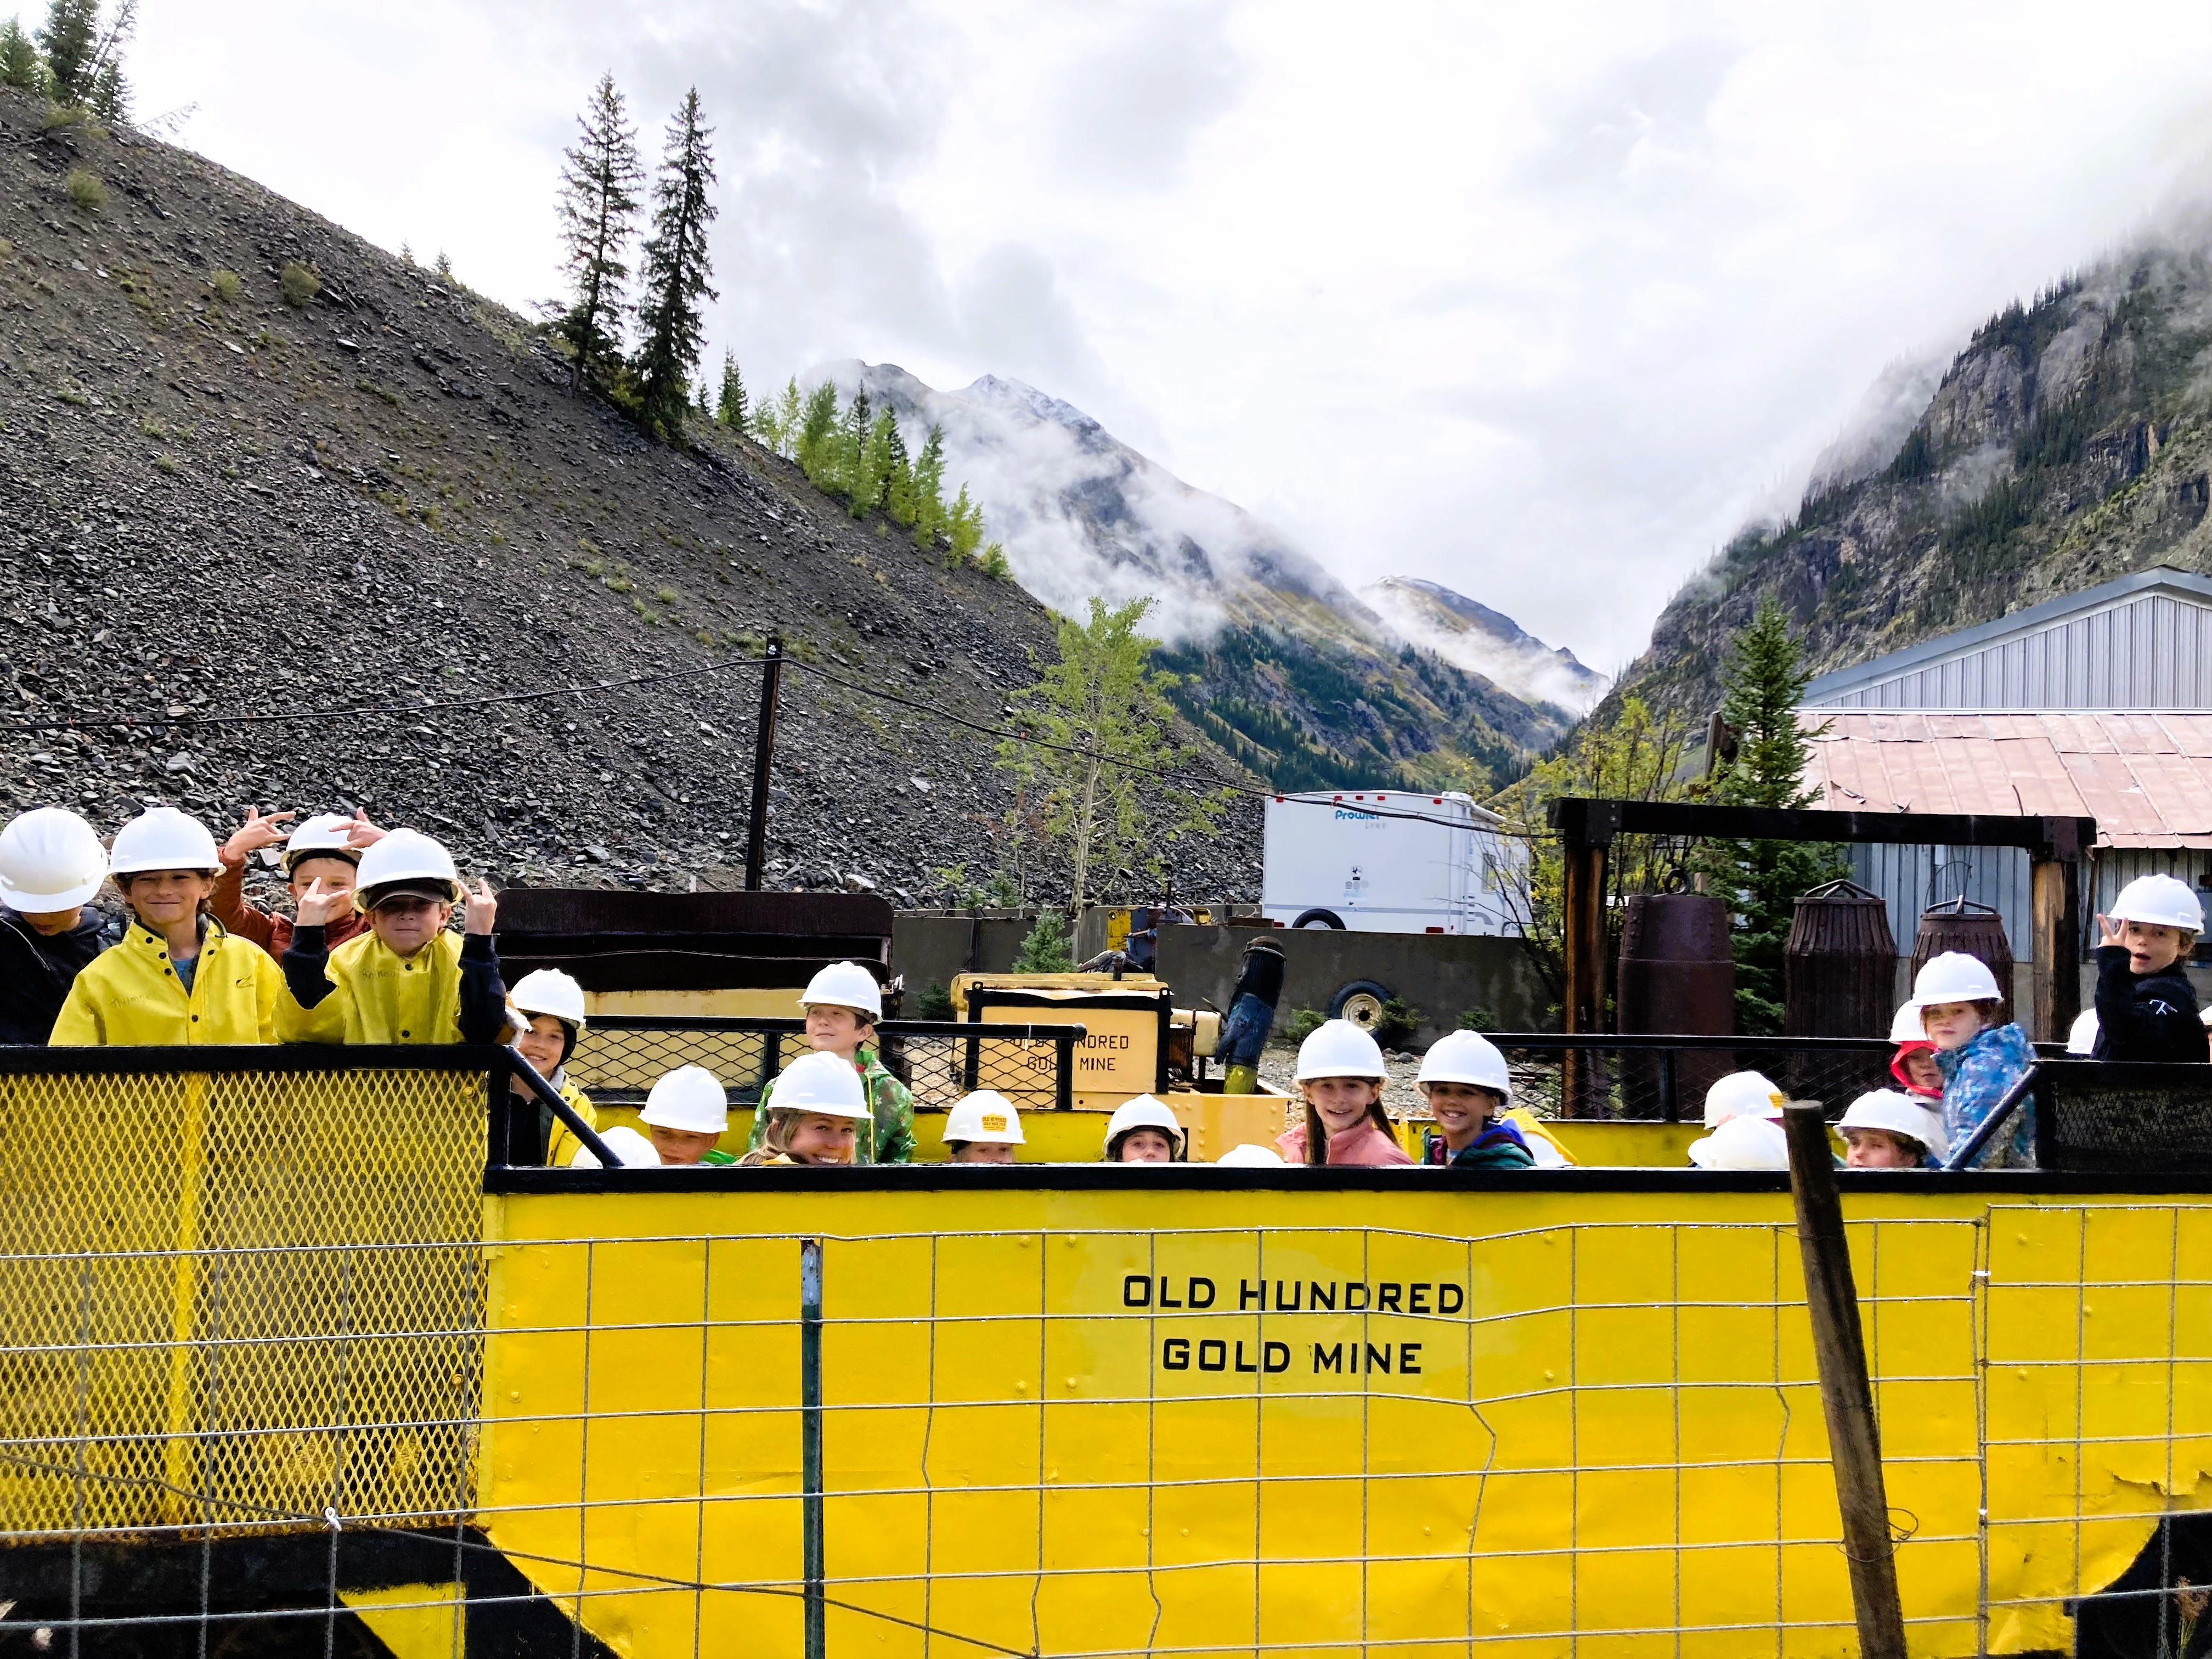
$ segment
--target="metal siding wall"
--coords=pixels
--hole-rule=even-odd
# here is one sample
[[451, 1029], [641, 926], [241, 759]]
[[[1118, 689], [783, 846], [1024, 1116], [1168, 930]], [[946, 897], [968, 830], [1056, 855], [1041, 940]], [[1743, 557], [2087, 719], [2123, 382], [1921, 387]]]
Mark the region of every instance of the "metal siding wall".
[[1850, 848], [1853, 880], [1883, 897], [1900, 956], [1911, 957], [1920, 914], [1931, 902], [1949, 899], [1963, 892], [1968, 899], [1996, 908], [2002, 915], [2008, 938], [2019, 961], [2028, 961], [2031, 918], [2029, 861], [2026, 852], [2016, 848], [1960, 848], [1866, 844]]
[[1987, 709], [2201, 709], [2212, 708], [2212, 632], [2207, 626], [2207, 607], [2153, 593], [2112, 609], [2048, 627], [1953, 660], [1907, 670], [1875, 684], [1852, 688], [1815, 706], [1842, 708]]

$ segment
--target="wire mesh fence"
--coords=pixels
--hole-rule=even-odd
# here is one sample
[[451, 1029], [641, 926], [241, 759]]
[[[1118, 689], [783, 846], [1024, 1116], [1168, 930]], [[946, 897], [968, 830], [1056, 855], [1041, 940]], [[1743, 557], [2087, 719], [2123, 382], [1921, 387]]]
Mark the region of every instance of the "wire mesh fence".
[[[595, 1018], [579, 1039], [568, 1066], [568, 1076], [593, 1097], [619, 1103], [640, 1098], [660, 1076], [683, 1064], [703, 1065], [726, 1085], [734, 1103], [750, 1107], [785, 1065], [808, 1049], [803, 1020], [762, 1018], [606, 1016]], [[986, 1088], [1005, 1094], [1023, 1112], [1066, 1109], [1072, 1096], [1074, 1048], [1085, 1033], [1080, 1024], [994, 1024], [907, 1021], [882, 1023], [877, 1029], [879, 1057], [925, 1109], [944, 1109], [968, 1092]]]
[[1664, 1121], [1696, 1121], [1701, 1115], [1705, 1091], [1721, 1076], [1743, 1068], [1761, 1071], [1792, 1098], [1820, 1101], [1837, 1117], [1860, 1092], [1896, 1086], [1888, 1069], [1894, 1046], [1880, 1040], [1848, 1038], [1716, 1037], [1704, 1042], [1685, 1036], [1576, 1036], [1511, 1033], [1491, 1036], [1508, 1060], [1516, 1101], [1550, 1116]]

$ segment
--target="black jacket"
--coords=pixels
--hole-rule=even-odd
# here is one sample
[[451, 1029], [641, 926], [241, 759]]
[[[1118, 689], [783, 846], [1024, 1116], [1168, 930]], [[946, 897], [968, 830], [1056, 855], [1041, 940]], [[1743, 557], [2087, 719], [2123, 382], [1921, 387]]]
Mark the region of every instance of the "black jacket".
[[52, 937], [40, 934], [21, 915], [0, 906], [0, 1044], [46, 1045], [57, 1018], [79, 972], [100, 951], [120, 939], [125, 928], [119, 918], [96, 908], [86, 908], [75, 928]]
[[2138, 976], [2131, 972], [2127, 948], [2115, 945], [2098, 948], [2098, 980], [2094, 1002], [2100, 1027], [2093, 1056], [2100, 1061], [2207, 1061], [2208, 1041], [2197, 997], [2180, 960], [2160, 972]]

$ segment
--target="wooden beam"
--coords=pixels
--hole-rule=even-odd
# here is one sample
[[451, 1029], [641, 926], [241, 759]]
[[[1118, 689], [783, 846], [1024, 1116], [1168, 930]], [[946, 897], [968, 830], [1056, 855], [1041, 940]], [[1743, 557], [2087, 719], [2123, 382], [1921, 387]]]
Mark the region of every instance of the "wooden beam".
[[1618, 835], [1638, 834], [1683, 838], [1746, 839], [1967, 847], [2016, 847], [2059, 860], [2074, 860], [2095, 841], [2095, 820], [2088, 817], [1935, 814], [1717, 806], [1695, 803], [1562, 798], [1550, 804], [1549, 822], [1568, 844], [1607, 844]]
[[1784, 1115], [1807, 1299], [1858, 1632], [1860, 1659], [1907, 1659], [1878, 1435], [1849, 1251], [1833, 1172], [1827, 1126], [1819, 1104], [1786, 1106]]
[[2037, 859], [2031, 865], [2031, 949], [2033, 990], [2032, 1038], [2044, 1042], [2064, 1042], [2081, 1009], [2081, 865], [2078, 860]]

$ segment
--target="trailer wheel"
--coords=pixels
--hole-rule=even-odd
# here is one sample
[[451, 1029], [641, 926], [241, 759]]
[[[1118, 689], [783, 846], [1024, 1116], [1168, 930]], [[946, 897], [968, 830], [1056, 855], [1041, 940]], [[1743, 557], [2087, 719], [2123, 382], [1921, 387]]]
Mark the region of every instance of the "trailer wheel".
[[1337, 914], [1328, 909], [1317, 908], [1308, 909], [1300, 914], [1291, 926], [1295, 929], [1318, 927], [1344, 931], [1346, 925]]
[[1330, 1001], [1329, 1017], [1346, 1019], [1365, 1031], [1373, 1032], [1382, 1021], [1385, 1005], [1393, 999], [1389, 988], [1374, 981], [1354, 981], [1340, 987]]

